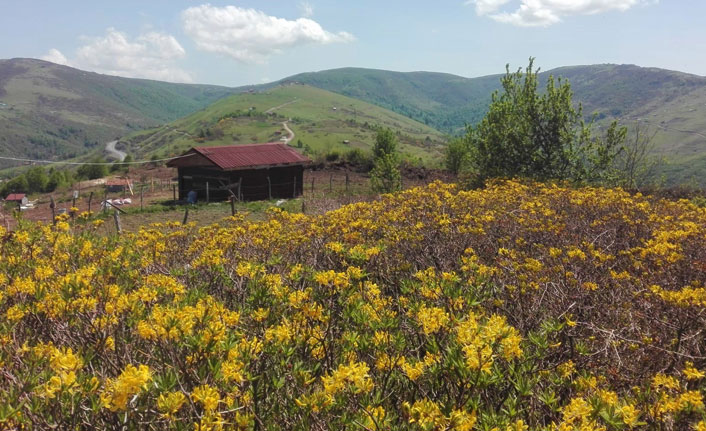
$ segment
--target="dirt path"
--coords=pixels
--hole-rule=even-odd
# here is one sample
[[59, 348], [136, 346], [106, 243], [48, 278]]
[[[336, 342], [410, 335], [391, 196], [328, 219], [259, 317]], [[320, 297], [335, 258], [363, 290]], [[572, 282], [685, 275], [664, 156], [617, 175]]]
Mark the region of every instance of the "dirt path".
[[294, 100], [287, 102], [278, 106], [273, 107], [265, 111], [265, 114], [269, 114], [274, 112], [276, 110], [286, 106], [297, 102], [299, 100], [295, 99]]
[[106, 153], [108, 153], [108, 157], [116, 158], [119, 162], [125, 161], [124, 160], [127, 155], [126, 153], [116, 149], [116, 145], [118, 142], [118, 140], [107, 142], [105, 148]]
[[287, 121], [286, 121], [282, 123], [282, 124], [284, 128], [289, 134], [288, 138], [284, 142], [285, 145], [289, 145], [292, 140], [294, 139], [295, 135], [295, 134], [288, 126]]

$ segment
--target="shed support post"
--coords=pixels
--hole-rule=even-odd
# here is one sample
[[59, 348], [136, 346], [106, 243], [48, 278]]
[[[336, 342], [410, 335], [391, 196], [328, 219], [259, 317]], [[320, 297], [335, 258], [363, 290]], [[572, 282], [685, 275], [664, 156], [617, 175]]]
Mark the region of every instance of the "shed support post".
[[122, 229], [120, 217], [119, 213], [117, 209], [115, 209], [113, 214], [116, 227], [117, 233], [120, 234], [122, 233]]
[[241, 194], [242, 177], [240, 177], [238, 183], [238, 189], [237, 196], [239, 201], [242, 201], [243, 199], [242, 192]]
[[267, 176], [268, 189], [268, 193], [269, 199], [270, 201], [272, 198], [272, 192], [271, 185], [271, 181], [269, 176]]
[[210, 197], [209, 182], [206, 182], [206, 203], [209, 203], [210, 201]]

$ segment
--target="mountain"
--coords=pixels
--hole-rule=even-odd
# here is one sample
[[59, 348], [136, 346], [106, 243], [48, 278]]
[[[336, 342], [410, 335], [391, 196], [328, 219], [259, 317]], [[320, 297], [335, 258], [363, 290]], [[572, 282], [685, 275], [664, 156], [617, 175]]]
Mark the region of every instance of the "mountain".
[[[706, 187], [706, 77], [668, 70], [627, 65], [604, 64], [598, 65], [564, 67], [541, 73], [539, 79], [542, 84], [551, 75], [568, 79], [574, 93], [574, 101], [582, 103], [587, 118], [595, 114], [599, 128], [614, 119], [632, 128], [638, 121], [655, 133], [656, 153], [663, 154], [668, 162], [661, 170], [668, 184], [690, 183]], [[448, 74], [425, 72], [399, 72], [354, 68], [346, 68], [295, 75], [284, 79], [281, 83], [298, 82], [359, 99], [387, 108], [449, 133], [462, 133], [465, 124], [475, 124], [483, 117], [491, 100], [492, 92], [500, 88], [501, 75], [467, 78]]]
[[250, 91], [227, 97], [200, 111], [161, 127], [135, 133], [127, 138], [129, 144], [128, 151], [140, 157], [176, 155], [195, 145], [203, 146], [278, 141], [289, 135], [286, 126], [296, 135], [290, 145], [299, 146], [311, 155], [342, 154], [353, 149], [370, 149], [374, 143], [377, 126], [389, 127], [398, 132], [401, 153], [409, 159], [438, 165], [445, 143], [444, 135], [434, 129], [404, 116], [372, 104], [306, 85], [290, 84], [275, 87], [262, 91]]
[[296, 82], [305, 84], [366, 101], [389, 109], [446, 132], [451, 132], [463, 127], [465, 123], [475, 123], [483, 117], [489, 104], [492, 92], [500, 87], [500, 74], [470, 79], [450, 74], [430, 72], [395, 72], [382, 70], [355, 68], [344, 68], [317, 72], [299, 74], [281, 80], [280, 83]]
[[209, 105], [215, 101], [232, 93], [234, 89], [207, 85], [176, 84], [149, 80], [124, 78], [94, 73], [35, 59], [0, 60], [0, 154], [26, 158], [57, 159], [73, 157], [86, 153], [95, 147], [130, 132], [174, 120]]

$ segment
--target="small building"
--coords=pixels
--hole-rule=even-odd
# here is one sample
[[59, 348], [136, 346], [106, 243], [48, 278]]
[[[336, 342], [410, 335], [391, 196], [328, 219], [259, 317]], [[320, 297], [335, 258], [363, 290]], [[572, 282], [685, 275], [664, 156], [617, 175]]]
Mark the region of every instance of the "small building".
[[114, 178], [106, 180], [105, 186], [108, 192], [115, 193], [124, 193], [127, 189], [132, 195], [132, 184], [130, 180], [125, 178]]
[[21, 193], [13, 193], [9, 195], [5, 198], [5, 202], [13, 202], [18, 203], [23, 206], [27, 206], [29, 202], [27, 197], [25, 194]]
[[232, 197], [246, 201], [297, 197], [303, 193], [303, 169], [312, 161], [288, 146], [280, 143], [267, 143], [263, 144], [235, 145], [212, 147], [195, 147], [168, 162], [167, 166], [178, 169], [179, 200], [185, 200], [190, 191], [196, 191], [199, 201], [205, 201], [207, 196], [211, 200], [226, 200]]

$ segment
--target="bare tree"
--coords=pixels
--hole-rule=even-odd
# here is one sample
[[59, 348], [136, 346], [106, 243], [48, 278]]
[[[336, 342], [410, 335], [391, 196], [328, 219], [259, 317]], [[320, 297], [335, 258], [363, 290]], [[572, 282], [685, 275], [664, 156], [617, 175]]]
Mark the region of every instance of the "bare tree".
[[618, 183], [622, 187], [630, 189], [640, 189], [658, 182], [657, 174], [659, 170], [666, 162], [664, 156], [657, 154], [655, 137], [658, 133], [658, 129], [651, 129], [648, 125], [646, 126], [637, 121], [625, 141], [623, 150], [616, 160], [616, 164]]

